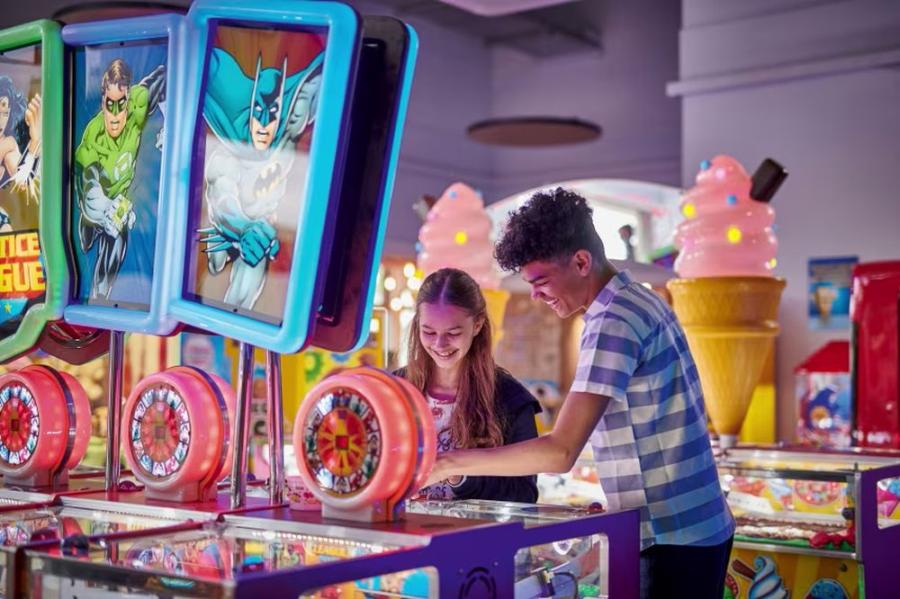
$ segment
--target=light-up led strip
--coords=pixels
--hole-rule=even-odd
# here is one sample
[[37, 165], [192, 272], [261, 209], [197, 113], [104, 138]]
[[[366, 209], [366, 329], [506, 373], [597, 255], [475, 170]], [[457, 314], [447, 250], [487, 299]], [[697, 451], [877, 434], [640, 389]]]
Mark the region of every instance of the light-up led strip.
[[170, 385], [160, 384], [145, 389], [135, 406], [130, 421], [130, 438], [135, 460], [146, 473], [157, 479], [163, 479], [179, 471], [186, 460], [191, 441], [191, 423], [187, 405], [179, 393]]
[[[29, 389], [20, 383], [15, 382], [7, 385], [0, 389], [0, 460], [11, 466], [19, 466], [29, 461], [33, 455], [36, 448], [40, 431], [40, 417], [37, 405]], [[12, 422], [19, 422], [15, 426]]]

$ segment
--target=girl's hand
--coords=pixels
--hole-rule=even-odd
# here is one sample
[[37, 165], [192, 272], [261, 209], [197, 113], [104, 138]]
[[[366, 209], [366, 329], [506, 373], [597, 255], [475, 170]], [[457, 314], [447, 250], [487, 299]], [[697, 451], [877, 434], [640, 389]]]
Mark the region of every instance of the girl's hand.
[[426, 487], [441, 481], [448, 477], [445, 468], [446, 461], [443, 455], [438, 455], [436, 459], [435, 464], [424, 486]]

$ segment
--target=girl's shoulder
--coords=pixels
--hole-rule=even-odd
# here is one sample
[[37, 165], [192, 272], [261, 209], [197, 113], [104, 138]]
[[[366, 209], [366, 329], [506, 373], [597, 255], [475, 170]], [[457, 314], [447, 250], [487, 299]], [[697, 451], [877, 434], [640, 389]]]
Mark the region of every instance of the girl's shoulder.
[[540, 404], [530, 391], [519, 381], [514, 376], [504, 369], [498, 366], [496, 369], [496, 397], [498, 405], [508, 413], [514, 413], [519, 411], [527, 406], [531, 406], [535, 413], [541, 412]]

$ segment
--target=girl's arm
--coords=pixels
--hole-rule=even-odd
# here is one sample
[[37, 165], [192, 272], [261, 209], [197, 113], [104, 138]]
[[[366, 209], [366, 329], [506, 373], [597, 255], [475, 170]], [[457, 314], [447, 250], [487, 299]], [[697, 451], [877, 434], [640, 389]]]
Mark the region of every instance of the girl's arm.
[[497, 448], [464, 450], [444, 453], [439, 456], [426, 485], [455, 475], [476, 476], [526, 476], [544, 472], [553, 473], [568, 472], [573, 466], [610, 401], [609, 397], [583, 392], [570, 392], [564, 402], [553, 430], [549, 433], [537, 438]]
[[[459, 499], [482, 499], [531, 503], [537, 502], [538, 497], [536, 476], [522, 476], [518, 477], [500, 476], [469, 476], [460, 484], [453, 488], [454, 498]], [[504, 440], [507, 445], [536, 438], [537, 434], [534, 411], [535, 405], [531, 400], [520, 407], [509, 424], [508, 432]]]

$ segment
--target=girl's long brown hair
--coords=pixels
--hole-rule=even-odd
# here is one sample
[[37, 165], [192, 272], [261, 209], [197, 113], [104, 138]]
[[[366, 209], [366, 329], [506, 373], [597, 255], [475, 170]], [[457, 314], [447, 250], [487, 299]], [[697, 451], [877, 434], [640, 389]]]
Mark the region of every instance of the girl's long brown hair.
[[495, 403], [496, 367], [492, 353], [491, 328], [487, 315], [485, 300], [477, 283], [465, 272], [457, 269], [445, 268], [434, 272], [425, 279], [419, 291], [416, 303], [416, 312], [411, 325], [408, 344], [409, 361], [406, 370], [407, 379], [425, 394], [429, 388], [435, 365], [421, 344], [419, 332], [420, 320], [419, 307], [422, 303], [451, 305], [466, 310], [477, 322], [480, 318], [483, 323], [468, 352], [463, 358], [455, 405], [450, 424], [452, 440], [461, 448], [496, 447], [503, 444], [502, 426]]

